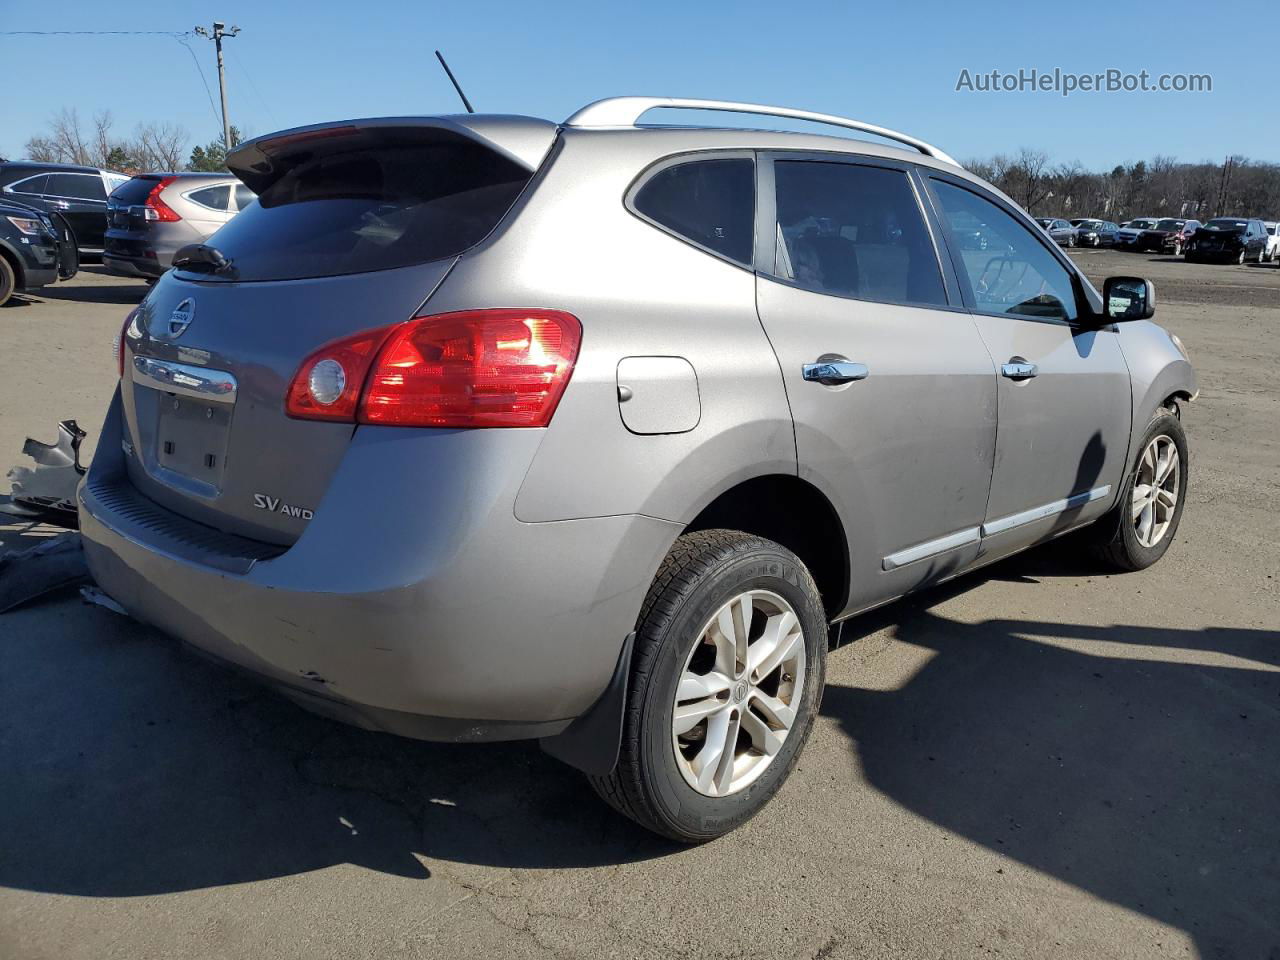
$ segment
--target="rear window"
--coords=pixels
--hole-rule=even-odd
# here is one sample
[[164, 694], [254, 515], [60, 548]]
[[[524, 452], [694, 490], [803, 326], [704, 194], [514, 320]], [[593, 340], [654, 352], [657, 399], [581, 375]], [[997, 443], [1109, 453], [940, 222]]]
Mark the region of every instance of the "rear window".
[[115, 189], [110, 196], [111, 201], [123, 205], [139, 205], [144, 203], [147, 197], [158, 182], [160, 178], [148, 177], [134, 177]]
[[751, 264], [754, 238], [755, 182], [753, 161], [746, 158], [727, 158], [686, 162], [665, 168], [656, 173], [637, 191], [632, 202], [634, 209], [644, 217], [701, 247], [745, 265]]
[[489, 148], [458, 135], [435, 130], [414, 131], [396, 130], [321, 141], [319, 149], [308, 144], [300, 154], [275, 159], [284, 172], [264, 187], [257, 200], [206, 241], [232, 261], [235, 271], [215, 278], [248, 281], [295, 279], [352, 274], [407, 266], [456, 255], [487, 236], [507, 212], [532, 173]]

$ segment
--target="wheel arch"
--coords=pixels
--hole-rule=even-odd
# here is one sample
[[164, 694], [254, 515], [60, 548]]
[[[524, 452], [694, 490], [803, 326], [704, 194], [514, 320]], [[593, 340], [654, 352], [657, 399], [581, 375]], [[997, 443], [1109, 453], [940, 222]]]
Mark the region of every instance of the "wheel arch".
[[25, 270], [21, 258], [6, 241], [0, 240], [0, 253], [12, 269], [15, 277], [15, 292], [25, 289]]
[[835, 507], [817, 487], [793, 474], [768, 473], [739, 481], [715, 495], [686, 526], [683, 532], [717, 528], [738, 530], [760, 536], [778, 543], [794, 553], [805, 563], [818, 587], [828, 619], [833, 618], [845, 607], [849, 588], [849, 548], [845, 530]]

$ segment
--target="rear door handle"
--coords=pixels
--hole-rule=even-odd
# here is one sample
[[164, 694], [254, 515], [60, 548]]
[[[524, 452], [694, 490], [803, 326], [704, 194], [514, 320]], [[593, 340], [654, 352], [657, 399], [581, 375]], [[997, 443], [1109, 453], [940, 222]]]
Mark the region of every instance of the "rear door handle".
[[1017, 381], [1034, 378], [1038, 373], [1038, 368], [1036, 364], [1028, 362], [1018, 356], [1001, 366], [1001, 376]]
[[839, 385], [864, 379], [870, 374], [866, 365], [846, 360], [823, 360], [813, 363], [805, 363], [802, 368], [802, 375], [804, 380], [830, 386]]

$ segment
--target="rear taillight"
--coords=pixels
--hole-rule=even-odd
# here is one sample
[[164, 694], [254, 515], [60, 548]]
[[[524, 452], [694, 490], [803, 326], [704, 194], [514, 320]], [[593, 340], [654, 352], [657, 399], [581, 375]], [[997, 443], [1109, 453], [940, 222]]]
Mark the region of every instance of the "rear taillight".
[[420, 317], [394, 329], [381, 350], [369, 378], [360, 407], [359, 421], [374, 424], [452, 427], [547, 427], [571, 375], [581, 339], [581, 325], [575, 316], [558, 310], [490, 309]]
[[147, 221], [174, 222], [181, 220], [181, 216], [164, 202], [160, 196], [165, 187], [175, 181], [177, 177], [169, 176], [159, 180], [149, 193], [144, 203], [144, 216]]
[[361, 390], [377, 352], [392, 328], [381, 326], [325, 345], [308, 357], [297, 371], [286, 396], [286, 414], [294, 418], [354, 422]]
[[572, 374], [581, 341], [581, 324], [573, 315], [557, 310], [502, 308], [417, 317], [407, 323], [371, 331], [322, 347], [303, 362], [289, 389], [285, 408], [290, 416], [389, 425], [433, 427], [547, 427]]
[[121, 327], [113, 340], [113, 347], [119, 378], [124, 376], [124, 358], [126, 333], [141, 308], [136, 307], [127, 314]]

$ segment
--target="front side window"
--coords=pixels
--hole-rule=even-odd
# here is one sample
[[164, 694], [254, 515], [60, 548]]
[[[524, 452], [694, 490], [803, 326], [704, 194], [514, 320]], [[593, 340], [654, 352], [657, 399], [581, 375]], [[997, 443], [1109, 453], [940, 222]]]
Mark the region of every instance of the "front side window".
[[73, 199], [105, 201], [106, 197], [105, 187], [100, 176], [74, 173], [50, 173], [45, 191], [46, 195]]
[[936, 253], [908, 175], [903, 170], [849, 163], [802, 160], [779, 160], [774, 164], [777, 208], [775, 275], [817, 292], [874, 301], [932, 306], [946, 305], [947, 301]]
[[977, 309], [983, 313], [1019, 315], [1073, 321], [1078, 313], [1070, 273], [1030, 231], [1001, 207], [969, 190], [935, 178], [933, 186], [953, 234], [958, 234], [976, 219], [983, 221], [988, 241], [984, 249], [976, 249], [959, 240], [955, 245], [962, 270], [962, 280], [967, 280]]
[[723, 158], [691, 161], [664, 168], [652, 176], [636, 193], [633, 200], [634, 209], [649, 220], [700, 246], [744, 265], [751, 264], [754, 240], [755, 180], [753, 160], [744, 158]]

